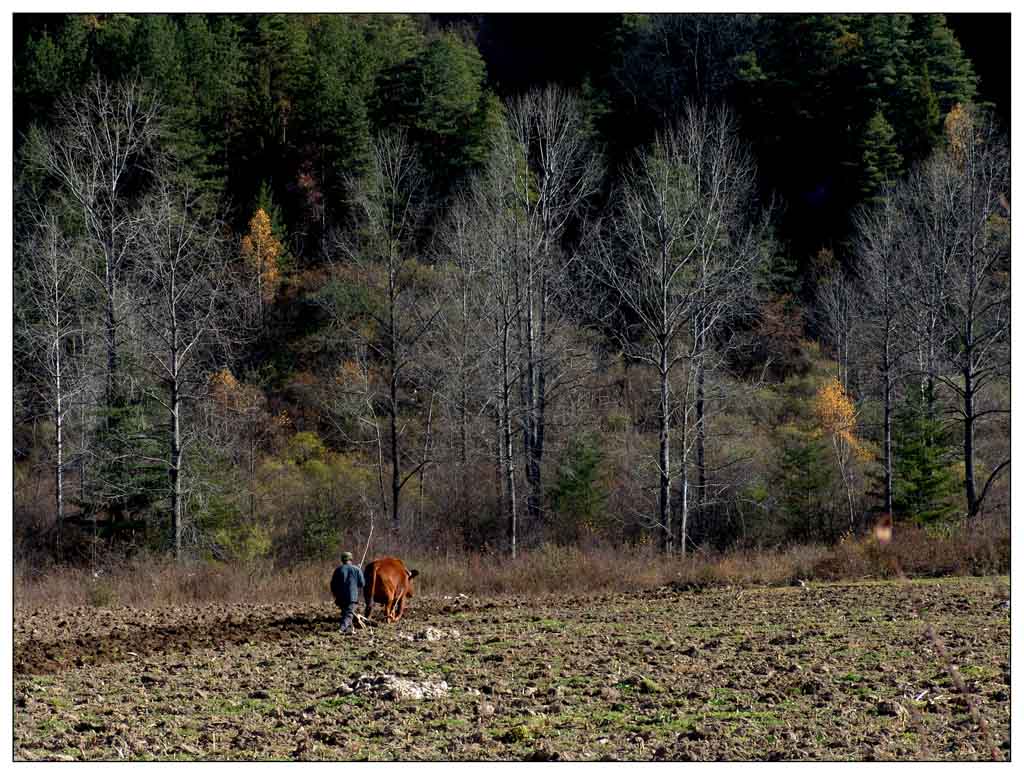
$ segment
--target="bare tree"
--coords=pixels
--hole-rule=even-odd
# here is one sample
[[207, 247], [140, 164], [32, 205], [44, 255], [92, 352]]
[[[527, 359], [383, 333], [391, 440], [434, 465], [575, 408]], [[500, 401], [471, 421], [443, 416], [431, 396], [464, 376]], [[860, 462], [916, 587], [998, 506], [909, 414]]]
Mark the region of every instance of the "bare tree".
[[893, 432], [894, 407], [909, 348], [907, 315], [901, 303], [908, 289], [907, 230], [909, 225], [900, 208], [896, 190], [892, 187], [878, 206], [861, 210], [855, 216], [855, 248], [858, 258], [861, 310], [865, 319], [865, 344], [881, 385], [883, 411], [882, 444], [883, 484], [883, 506], [885, 513], [893, 514], [893, 469], [894, 465]]
[[515, 208], [517, 176], [509, 173], [522, 163], [521, 148], [512, 132], [506, 126], [499, 134], [487, 166], [471, 188], [471, 204], [478, 240], [470, 254], [478, 268], [480, 278], [471, 302], [489, 339], [489, 344], [481, 354], [486, 371], [490, 374], [490, 399], [495, 427], [496, 462], [502, 483], [508, 546], [512, 558], [517, 554], [520, 530], [517, 494], [515, 436], [524, 407], [516, 406], [516, 393], [523, 375], [523, 359], [518, 355], [516, 337], [524, 311], [524, 298], [521, 292], [519, 268], [515, 262], [521, 225], [520, 211]]
[[197, 196], [186, 186], [173, 185], [171, 177], [161, 175], [140, 214], [145, 225], [133, 277], [138, 298], [137, 311], [149, 343], [144, 367], [154, 380], [148, 391], [167, 413], [169, 444], [166, 458], [158, 461], [167, 465], [170, 502], [170, 536], [176, 559], [182, 559], [183, 513], [186, 449], [194, 437], [187, 427], [185, 405], [203, 398], [214, 367], [221, 359], [211, 356], [222, 342], [231, 320], [225, 309], [230, 278], [227, 261], [216, 223], [211, 223], [200, 216]]
[[418, 231], [422, 221], [426, 179], [414, 147], [403, 132], [381, 134], [372, 141], [369, 174], [351, 183], [353, 205], [359, 218], [354, 237], [336, 241], [344, 263], [351, 267], [358, 267], [374, 301], [364, 311], [372, 321], [374, 331], [370, 332], [347, 312], [333, 310], [337, 324], [359, 338], [382, 364], [382, 380], [386, 383], [383, 411], [386, 417], [391, 468], [390, 477], [390, 508], [392, 529], [399, 530], [401, 525], [401, 493], [406, 484], [429, 462], [425, 459], [407, 462], [414, 445], [403, 448], [402, 405], [401, 394], [414, 369], [419, 345], [434, 324], [440, 309], [430, 303], [431, 270], [415, 257]]
[[637, 160], [619, 191], [615, 210], [595, 256], [595, 273], [617, 298], [626, 314], [636, 321], [620, 338], [626, 354], [657, 369], [660, 391], [659, 413], [658, 504], [654, 522], [665, 550], [671, 550], [673, 541], [671, 497], [671, 429], [677, 408], [671, 398], [677, 366], [687, 361], [693, 369], [697, 437], [703, 433], [700, 378], [701, 362], [711, 346], [711, 335], [722, 324], [726, 312], [735, 304], [744, 273], [751, 269], [758, 253], [747, 248], [752, 233], [747, 225], [754, 177], [752, 159], [739, 141], [729, 113], [688, 106], [680, 123], [657, 139], [652, 149]]
[[713, 13], [662, 13], [645, 15], [636, 26], [634, 53], [612, 71], [620, 89], [632, 97], [634, 103], [652, 109], [666, 125], [677, 119], [688, 98], [711, 103], [722, 97], [733, 79], [733, 71], [729, 64], [750, 46], [757, 20], [754, 15]]
[[[735, 329], [742, 319], [752, 317], [756, 270], [763, 256], [764, 239], [769, 227], [770, 214], [767, 210], [759, 217], [754, 217], [756, 172], [752, 155], [739, 140], [734, 119], [724, 110], [714, 113], [691, 104], [684, 108], [682, 126], [689, 155], [689, 165], [694, 169], [697, 197], [702, 209], [698, 218], [699, 227], [691, 235], [698, 254], [697, 273], [698, 301], [690, 320], [693, 368], [694, 451], [697, 476], [696, 503], [698, 517], [704, 517], [712, 487], [707, 454], [710, 407], [714, 402], [724, 407], [729, 393], [718, 380], [712, 392], [708, 391], [709, 373], [724, 370], [729, 355], [738, 344]], [[684, 501], [679, 550], [685, 552], [687, 505]], [[681, 459], [684, 476], [689, 457]]]
[[470, 470], [471, 430], [475, 420], [493, 408], [488, 369], [488, 362], [493, 347], [488, 324], [490, 293], [486, 285], [486, 268], [483, 259], [487, 245], [472, 193], [465, 190], [455, 196], [436, 234], [435, 251], [444, 279], [444, 286], [438, 289], [435, 303], [441, 312], [429, 342], [437, 392], [443, 408], [450, 416], [457, 473], [454, 500], [464, 509], [471, 484], [467, 479]]
[[508, 235], [512, 241], [509, 247], [514, 270], [514, 289], [522, 309], [516, 333], [523, 374], [519, 384], [523, 409], [521, 417], [528, 489], [526, 510], [532, 526], [541, 519], [543, 495], [542, 468], [544, 453], [548, 403], [559, 393], [563, 352], [554, 333], [567, 305], [561, 303], [568, 293], [566, 262], [561, 242], [569, 225], [598, 184], [599, 160], [587, 143], [582, 106], [574, 95], [554, 86], [514, 99], [508, 107], [508, 132], [501, 136], [508, 145], [506, 173], [511, 179], [509, 203], [520, 213]]
[[1009, 415], [1009, 407], [986, 402], [991, 385], [1009, 375], [1010, 291], [1009, 158], [1008, 149], [990, 117], [972, 107], [954, 109], [947, 119], [948, 146], [927, 162], [924, 172], [931, 182], [928, 190], [935, 196], [929, 203], [947, 224], [943, 232], [950, 261], [945, 322], [947, 347], [953, 373], [940, 375], [941, 382], [959, 399], [958, 416], [963, 425], [964, 483], [968, 518], [976, 517], [993, 482], [1009, 465], [1009, 456], [993, 467], [980, 491], [977, 486], [975, 436], [978, 425], [995, 417]]
[[83, 267], [80, 248], [68, 238], [55, 212], [49, 209], [31, 213], [31, 234], [18, 265], [16, 285], [18, 291], [15, 313], [19, 324], [16, 333], [21, 355], [34, 365], [26, 375], [36, 383], [36, 398], [41, 401], [53, 424], [54, 464], [54, 502], [57, 532], [57, 551], [61, 549], [65, 512], [65, 475], [68, 420], [86, 384], [82, 316]]
[[61, 191], [80, 212], [92, 248], [99, 259], [98, 267], [88, 267], [88, 273], [104, 298], [104, 331], [106, 347], [106, 405], [114, 406], [118, 390], [120, 328], [124, 298], [122, 288], [124, 272], [140, 233], [140, 222], [136, 212], [133, 192], [147, 173], [146, 161], [156, 137], [160, 108], [156, 98], [136, 80], [112, 84], [99, 77], [89, 82], [82, 95], [66, 98], [59, 106], [55, 130], [43, 137], [35, 160], [59, 182]]
[[859, 244], [869, 310], [874, 318], [875, 345], [884, 382], [886, 505], [891, 510], [892, 488], [891, 410], [892, 392], [904, 353], [914, 353], [916, 365], [907, 364], [905, 373], [921, 377], [931, 416], [936, 416], [937, 384], [956, 398], [955, 419], [963, 428], [964, 487], [967, 516], [976, 517], [993, 482], [1009, 466], [1009, 457], [993, 467], [980, 491], [977, 486], [975, 436], [978, 425], [1009, 414], [1009, 408], [991, 400], [989, 387], [1009, 375], [1009, 208], [1005, 193], [1009, 190], [1008, 150], [990, 118], [973, 107], [956, 107], [947, 118], [947, 145], [911, 172], [907, 179], [893, 188], [880, 208], [859, 218]]
[[836, 362], [836, 377], [846, 391], [850, 386], [850, 371], [862, 314], [862, 300], [859, 296], [859, 289], [841, 266], [837, 265], [828, 251], [829, 261], [816, 293], [816, 312], [823, 339], [834, 351]]

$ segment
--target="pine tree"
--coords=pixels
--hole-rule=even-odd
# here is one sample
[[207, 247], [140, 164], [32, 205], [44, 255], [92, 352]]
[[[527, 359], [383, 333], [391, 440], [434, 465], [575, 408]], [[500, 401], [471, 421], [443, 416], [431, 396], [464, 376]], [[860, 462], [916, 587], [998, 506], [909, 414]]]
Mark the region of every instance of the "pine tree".
[[179, 163], [173, 167], [189, 179], [193, 184], [208, 180], [211, 176], [211, 166], [207, 159], [209, 150], [203, 143], [199, 128], [199, 113], [185, 66], [178, 27], [170, 18], [163, 14], [147, 14], [142, 16], [135, 30], [134, 46], [140, 72], [160, 99], [166, 120], [161, 124], [161, 141]]
[[894, 130], [880, 110], [877, 110], [866, 126], [862, 143], [861, 174], [860, 193], [867, 203], [877, 203], [881, 201], [880, 192], [886, 183], [895, 181], [901, 173], [902, 159], [897, 149]]
[[913, 27], [914, 33], [913, 59], [927, 66], [941, 115], [947, 113], [955, 104], [973, 102], [977, 92], [977, 77], [970, 62], [964, 54], [960, 45], [942, 14], [917, 14], [914, 19]]
[[20, 130], [26, 127], [30, 121], [39, 121], [50, 114], [59, 97], [68, 92], [76, 92], [85, 82], [89, 74], [89, 31], [80, 15], [68, 15], [54, 37], [44, 28], [38, 37], [30, 35], [23, 51], [18, 54], [15, 60], [14, 92], [15, 98], [15, 141], [20, 141]]
[[114, 13], [86, 17], [86, 24], [92, 28], [92, 59], [94, 68], [111, 81], [117, 81], [131, 76], [138, 67], [137, 51], [134, 40], [139, 18], [132, 15]]
[[321, 18], [312, 31], [311, 89], [304, 107], [312, 153], [300, 183], [308, 190], [308, 204], [316, 211], [310, 215], [319, 222], [322, 253], [329, 219], [342, 221], [346, 178], [363, 174], [368, 162], [370, 131], [367, 101], [373, 85], [365, 40], [361, 30], [350, 17], [330, 15]]
[[167, 468], [157, 462], [168, 443], [168, 426], [159, 420], [161, 408], [153, 401], [143, 397], [99, 410], [100, 422], [89, 453], [99, 463], [90, 472], [79, 496], [72, 499], [93, 529], [96, 538], [118, 541], [133, 541], [140, 537], [153, 538], [162, 543], [160, 502], [166, 495]]
[[183, 61], [189, 84], [189, 98], [195, 103], [205, 163], [204, 176], [208, 190], [222, 192], [228, 187], [231, 161], [236, 143], [246, 143], [248, 139], [239, 137], [243, 110], [245, 63], [240, 41], [241, 26], [232, 18], [224, 15], [209, 17], [197, 14], [186, 14], [181, 22], [180, 36]]
[[593, 529], [603, 510], [607, 494], [599, 484], [600, 470], [604, 457], [597, 438], [586, 435], [576, 435], [570, 442], [559, 467], [557, 477], [550, 490], [549, 496], [554, 509], [565, 522], [564, 527], [574, 540], [580, 529]]
[[955, 457], [955, 449], [949, 434], [936, 410], [931, 388], [927, 386], [922, 389], [910, 389], [906, 398], [897, 410], [894, 425], [895, 459], [893, 475], [894, 507], [897, 516], [911, 519], [922, 524], [933, 524], [949, 518], [955, 513], [955, 497], [958, 491], [955, 473], [951, 464]]
[[805, 540], [827, 537], [822, 521], [832, 476], [828, 460], [828, 451], [824, 441], [811, 432], [790, 428], [784, 430], [776, 476], [781, 511], [786, 519], [786, 530], [794, 537]]
[[430, 41], [412, 57], [389, 71], [388, 77], [394, 80], [395, 87], [382, 97], [380, 118], [407, 128], [411, 137], [422, 150], [427, 167], [432, 171], [438, 192], [441, 196], [474, 165], [482, 162], [487, 148], [489, 123], [486, 113], [494, 108], [487, 98], [485, 65], [475, 46], [465, 43], [452, 33], [443, 33]]
[[904, 144], [907, 159], [920, 160], [926, 157], [937, 144], [941, 135], [941, 118], [938, 100], [934, 91], [927, 62], [923, 62], [914, 79], [914, 89], [905, 103], [906, 125]]

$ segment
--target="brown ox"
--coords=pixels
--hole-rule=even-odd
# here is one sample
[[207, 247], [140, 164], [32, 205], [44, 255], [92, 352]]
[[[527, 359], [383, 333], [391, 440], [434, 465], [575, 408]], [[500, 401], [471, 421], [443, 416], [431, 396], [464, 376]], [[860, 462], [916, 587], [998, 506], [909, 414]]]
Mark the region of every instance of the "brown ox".
[[400, 559], [393, 557], [384, 557], [373, 560], [364, 567], [365, 586], [364, 593], [366, 604], [364, 617], [369, 618], [373, 602], [381, 603], [384, 607], [388, 623], [398, 621], [403, 614], [407, 598], [413, 597], [414, 590], [411, 580], [419, 574], [417, 570], [409, 571]]

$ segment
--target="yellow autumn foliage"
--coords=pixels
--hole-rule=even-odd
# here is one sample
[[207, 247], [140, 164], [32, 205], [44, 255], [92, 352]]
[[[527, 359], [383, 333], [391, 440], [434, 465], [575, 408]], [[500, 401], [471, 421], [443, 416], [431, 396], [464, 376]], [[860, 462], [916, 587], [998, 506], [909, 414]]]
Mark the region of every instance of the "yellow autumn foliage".
[[833, 377], [817, 391], [814, 402], [814, 413], [821, 433], [843, 442], [861, 459], [869, 459], [871, 455], [870, 450], [856, 435], [857, 415], [852, 401], [837, 378]]
[[962, 105], [958, 103], [951, 108], [944, 121], [944, 130], [952, 156], [958, 165], [962, 164], [966, 150], [971, 142], [971, 134], [973, 130], [973, 118], [969, 110]]
[[284, 246], [273, 236], [271, 219], [264, 209], [258, 208], [249, 223], [249, 233], [243, 237], [241, 244], [242, 254], [256, 273], [261, 297], [264, 302], [272, 301], [280, 281], [278, 261]]
[[257, 406], [260, 402], [260, 398], [258, 388], [239, 383], [228, 368], [223, 368], [212, 375], [209, 380], [210, 394], [216, 404], [220, 407], [238, 412], [244, 412]]

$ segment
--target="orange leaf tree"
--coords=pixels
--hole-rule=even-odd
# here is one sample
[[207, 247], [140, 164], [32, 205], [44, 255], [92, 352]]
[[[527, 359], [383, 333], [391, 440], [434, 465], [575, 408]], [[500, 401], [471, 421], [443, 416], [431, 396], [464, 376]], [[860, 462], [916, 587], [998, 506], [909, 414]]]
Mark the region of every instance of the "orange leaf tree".
[[857, 415], [854, 403], [844, 389], [838, 378], [833, 377], [818, 389], [814, 402], [814, 412], [820, 433], [831, 440], [836, 459], [847, 493], [849, 511], [850, 529], [853, 530], [855, 523], [852, 484], [852, 465], [855, 458], [865, 460], [870, 458], [870, 449], [856, 436]]
[[264, 305], [270, 303], [273, 299], [280, 281], [280, 274], [278, 262], [283, 250], [281, 242], [274, 236], [270, 217], [263, 208], [258, 208], [249, 223], [249, 233], [243, 237], [241, 244], [242, 255], [255, 274], [259, 323], [262, 329], [264, 318]]

